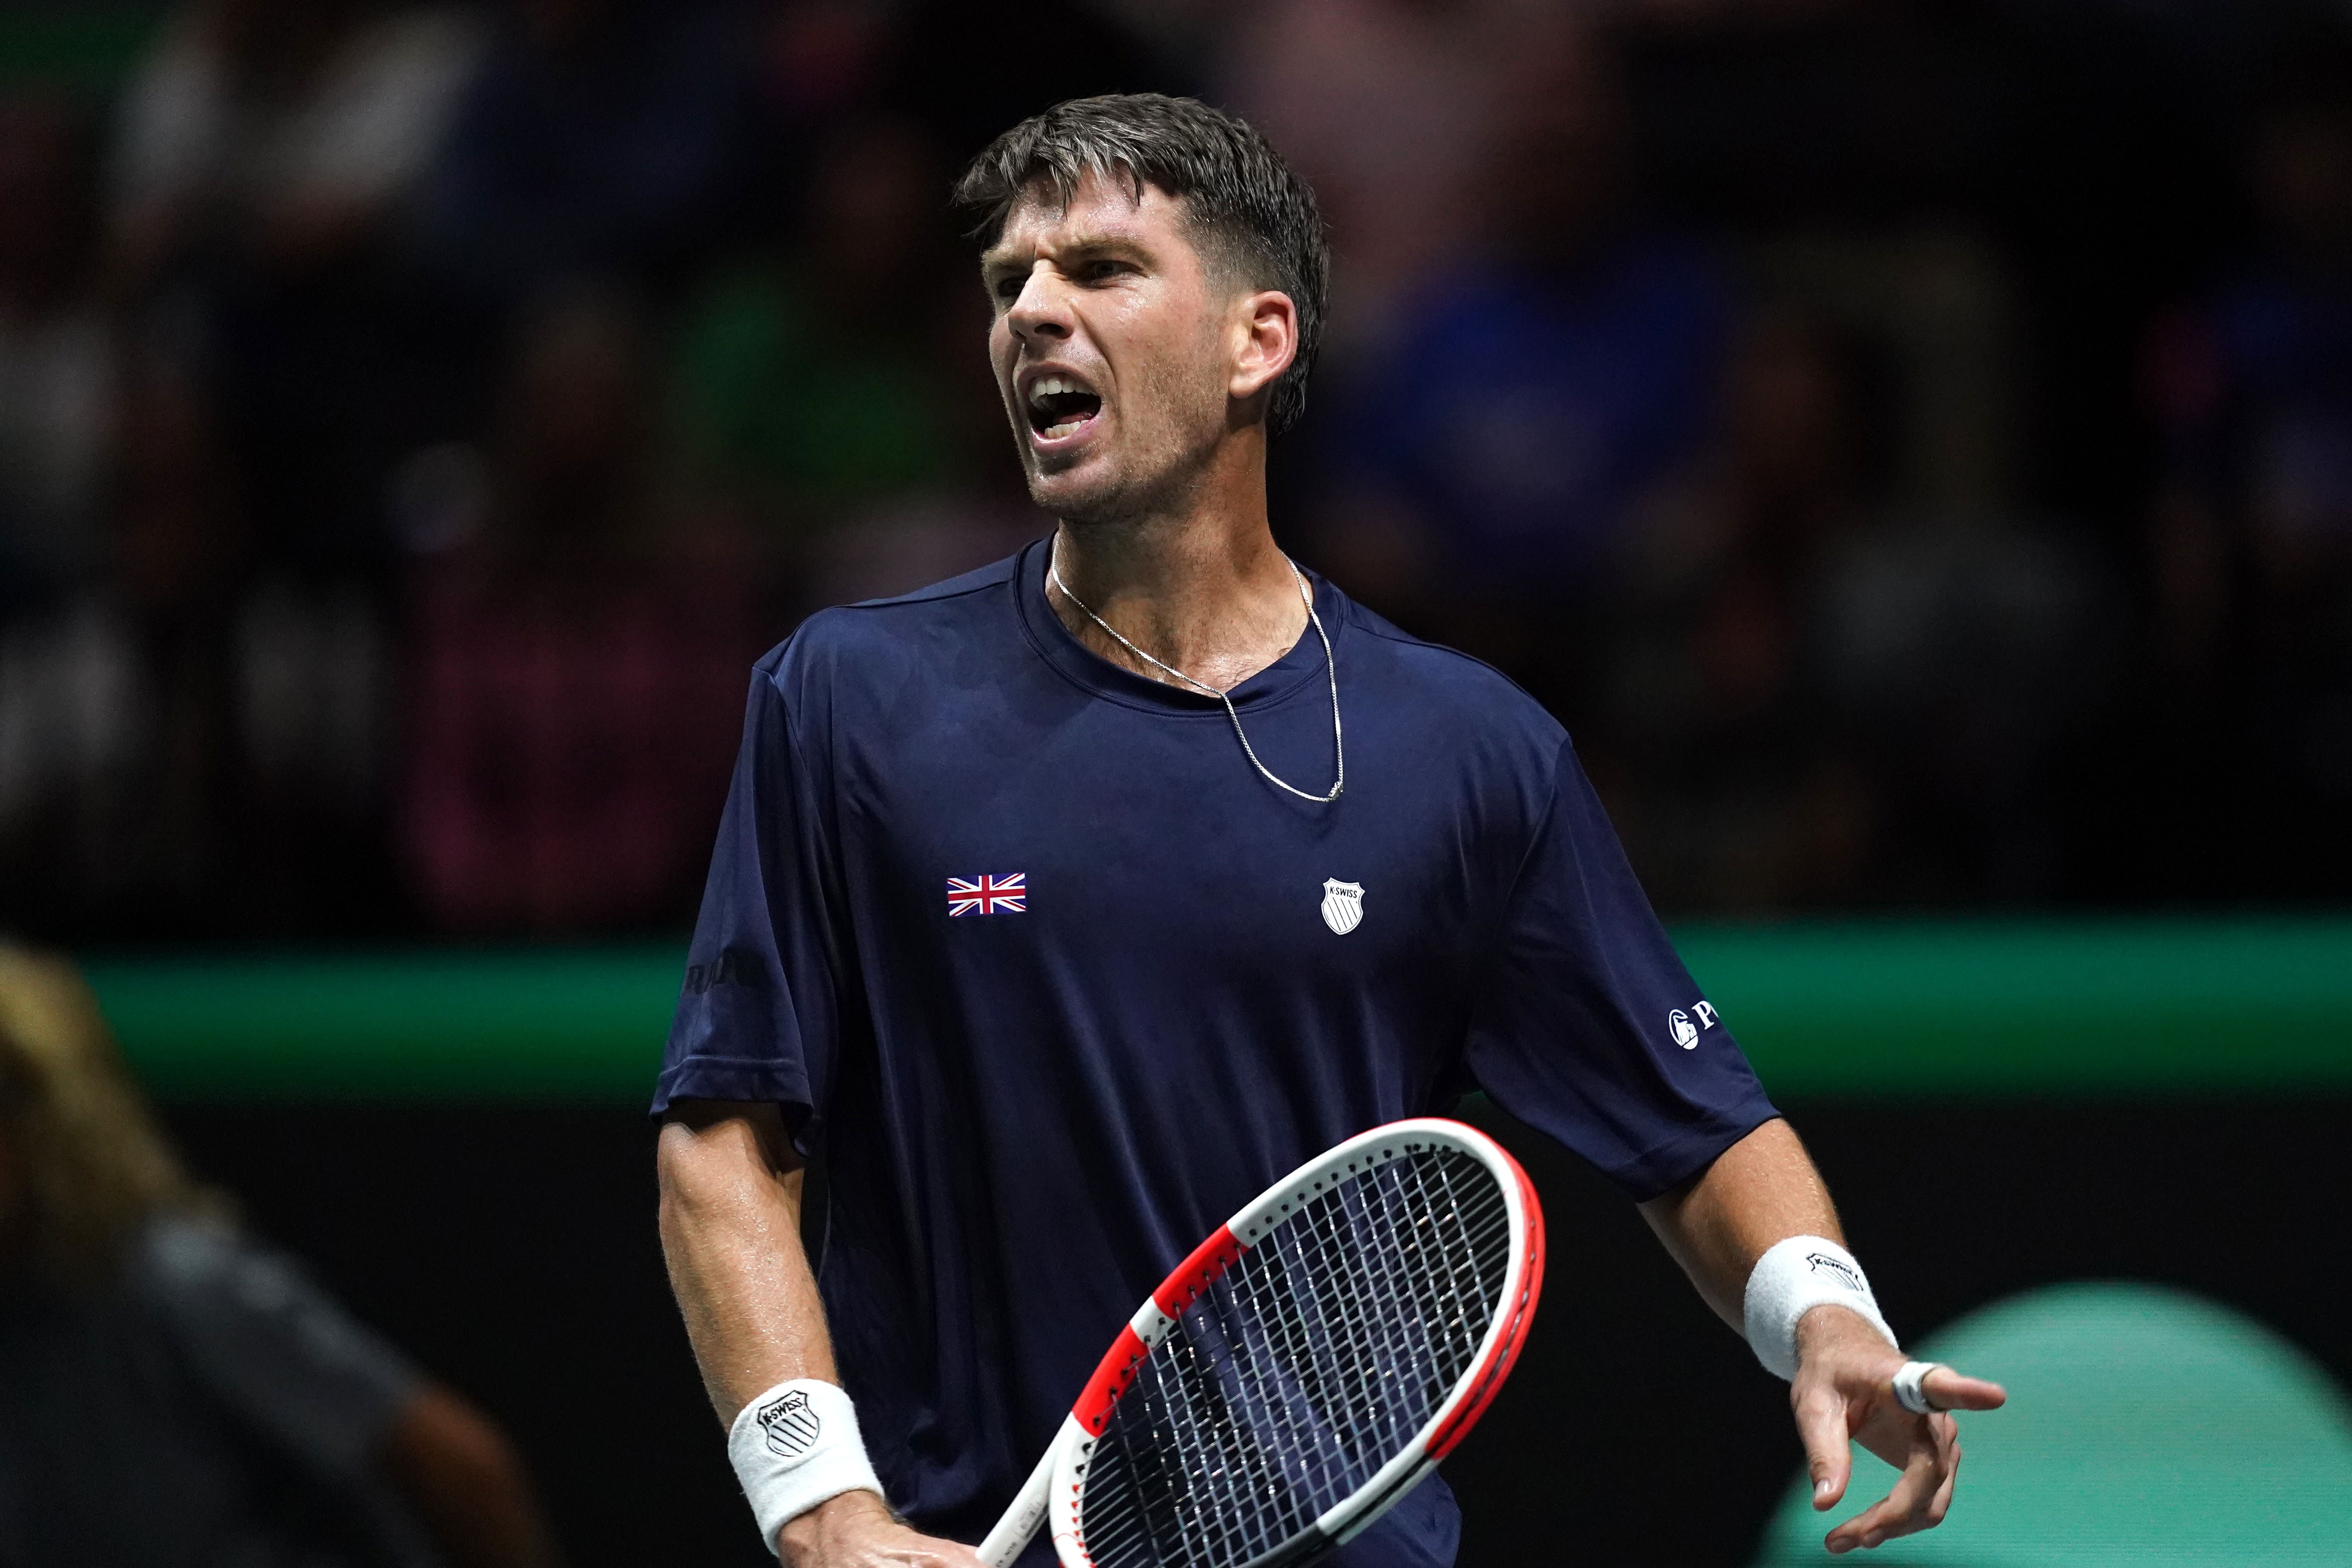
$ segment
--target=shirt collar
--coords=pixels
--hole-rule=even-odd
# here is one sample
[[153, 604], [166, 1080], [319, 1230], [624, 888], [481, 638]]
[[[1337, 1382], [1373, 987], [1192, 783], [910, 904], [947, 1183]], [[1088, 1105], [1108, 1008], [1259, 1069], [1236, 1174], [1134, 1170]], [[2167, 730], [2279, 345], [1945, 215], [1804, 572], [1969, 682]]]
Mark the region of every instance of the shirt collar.
[[[1026, 547], [1016, 559], [1013, 585], [1024, 632], [1039, 655], [1064, 675], [1095, 693], [1129, 705], [1182, 714], [1223, 715], [1223, 704], [1213, 697], [1135, 673], [1096, 654], [1071, 633], [1047, 602], [1045, 582], [1051, 535]], [[1291, 648], [1281, 658], [1232, 689], [1228, 694], [1237, 710], [1269, 707], [1310, 688], [1328, 691], [1323, 644], [1310, 621]], [[1347, 600], [1327, 580], [1301, 566], [1315, 598], [1315, 608], [1337, 654], [1344, 641]]]

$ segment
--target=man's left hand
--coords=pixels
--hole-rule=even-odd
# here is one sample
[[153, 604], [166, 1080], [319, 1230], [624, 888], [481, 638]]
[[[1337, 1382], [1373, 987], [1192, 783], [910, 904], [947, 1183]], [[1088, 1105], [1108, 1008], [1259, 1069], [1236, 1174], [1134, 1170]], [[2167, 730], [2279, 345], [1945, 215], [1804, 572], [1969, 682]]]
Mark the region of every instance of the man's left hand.
[[1902, 1472], [1887, 1497], [1831, 1531], [1823, 1543], [1832, 1554], [1871, 1546], [1941, 1523], [1950, 1505], [1961, 1451], [1950, 1410], [1993, 1410], [2006, 1402], [2005, 1391], [1997, 1384], [1939, 1367], [1927, 1374], [1922, 1389], [1937, 1414], [1920, 1416], [1904, 1409], [1895, 1399], [1891, 1380], [1909, 1358], [1889, 1345], [1871, 1323], [1841, 1307], [1822, 1305], [1806, 1313], [1798, 1327], [1799, 1368], [1791, 1387], [1791, 1403], [1808, 1458], [1814, 1509], [1829, 1510], [1845, 1495], [1852, 1468], [1850, 1440], [1857, 1442]]

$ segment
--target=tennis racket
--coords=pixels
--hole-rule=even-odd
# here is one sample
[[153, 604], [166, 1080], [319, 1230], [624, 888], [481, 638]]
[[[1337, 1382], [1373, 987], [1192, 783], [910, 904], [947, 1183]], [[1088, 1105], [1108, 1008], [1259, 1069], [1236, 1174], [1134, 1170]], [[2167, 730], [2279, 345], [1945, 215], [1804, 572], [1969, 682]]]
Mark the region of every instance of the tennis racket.
[[1457, 1121], [1413, 1118], [1368, 1131], [1300, 1167], [1238, 1213], [1171, 1273], [1117, 1338], [1013, 1505], [977, 1550], [991, 1568], [1006, 1568], [1045, 1523], [1063, 1568], [1289, 1568], [1355, 1537], [1426, 1476], [1470, 1429], [1498, 1391], [1529, 1331], [1545, 1255], [1540, 1209], [1523, 1171], [1492, 1139]]

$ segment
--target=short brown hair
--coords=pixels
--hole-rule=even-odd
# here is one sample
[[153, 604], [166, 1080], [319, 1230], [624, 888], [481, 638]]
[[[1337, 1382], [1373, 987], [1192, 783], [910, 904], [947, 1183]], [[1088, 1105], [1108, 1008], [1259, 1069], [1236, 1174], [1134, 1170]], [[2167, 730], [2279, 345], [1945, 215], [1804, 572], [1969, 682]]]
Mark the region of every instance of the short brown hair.
[[976, 236], [992, 245], [1013, 205], [1041, 184], [1066, 204], [1086, 174], [1122, 177], [1138, 192], [1147, 183], [1184, 202], [1191, 224], [1230, 258], [1251, 284], [1286, 293], [1297, 315], [1297, 355], [1272, 389], [1268, 426], [1276, 435], [1293, 426], [1305, 406], [1305, 384], [1317, 353], [1328, 308], [1329, 255], [1327, 235], [1313, 192], [1257, 131], [1240, 119], [1194, 100], [1153, 94], [1097, 96], [1061, 103], [1003, 133], [975, 159], [955, 185], [955, 201], [979, 216]]

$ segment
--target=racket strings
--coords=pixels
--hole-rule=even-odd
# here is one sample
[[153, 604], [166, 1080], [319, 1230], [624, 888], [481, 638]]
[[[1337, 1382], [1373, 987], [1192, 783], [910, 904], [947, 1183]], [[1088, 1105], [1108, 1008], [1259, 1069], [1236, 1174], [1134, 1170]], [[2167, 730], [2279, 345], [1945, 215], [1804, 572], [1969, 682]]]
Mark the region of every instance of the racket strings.
[[1470, 1369], [1497, 1310], [1510, 1259], [1510, 1221], [1506, 1195], [1484, 1163], [1456, 1149], [1423, 1148], [1376, 1163], [1302, 1205], [1259, 1241], [1182, 1315], [1119, 1400], [1097, 1444], [1084, 1480], [1082, 1523], [1087, 1553], [1100, 1568], [1238, 1568], [1298, 1537], [1323, 1513], [1355, 1493], [1421, 1431]]

